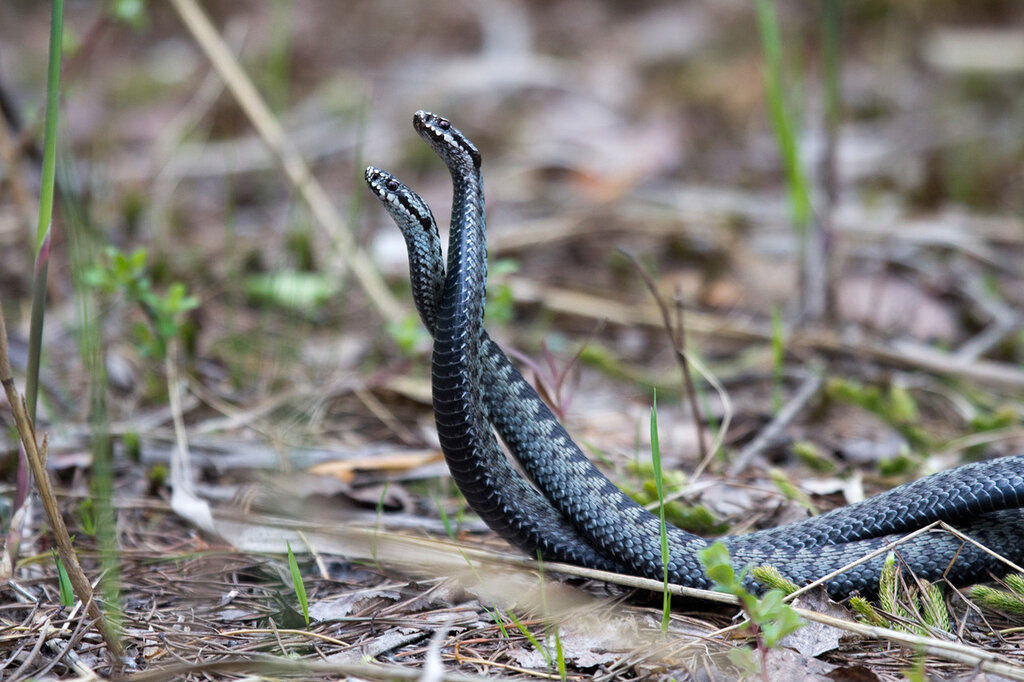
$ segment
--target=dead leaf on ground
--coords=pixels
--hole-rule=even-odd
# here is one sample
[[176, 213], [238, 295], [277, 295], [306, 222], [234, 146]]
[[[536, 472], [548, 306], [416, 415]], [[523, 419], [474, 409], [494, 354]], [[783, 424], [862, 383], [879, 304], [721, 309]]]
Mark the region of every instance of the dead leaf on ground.
[[441, 461], [443, 457], [440, 451], [431, 449], [404, 451], [389, 454], [385, 453], [371, 457], [331, 461], [318, 464], [310, 468], [309, 472], [315, 474], [335, 477], [344, 482], [351, 483], [357, 471], [404, 472]]
[[[804, 656], [816, 657], [838, 648], [841, 639], [846, 633], [837, 627], [817, 622], [810, 622], [782, 639], [781, 646], [792, 648]], [[849, 621], [849, 612], [826, 595], [823, 590], [808, 593], [795, 600], [795, 605], [826, 615]]]

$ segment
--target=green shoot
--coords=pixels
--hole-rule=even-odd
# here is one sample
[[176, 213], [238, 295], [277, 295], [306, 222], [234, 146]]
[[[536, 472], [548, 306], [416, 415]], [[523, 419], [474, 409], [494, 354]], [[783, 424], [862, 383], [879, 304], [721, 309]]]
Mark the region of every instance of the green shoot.
[[557, 669], [559, 674], [559, 678], [564, 682], [567, 678], [567, 668], [563, 649], [558, 628], [556, 627], [553, 632], [556, 654]]
[[50, 551], [52, 551], [58, 574], [58, 582], [61, 605], [66, 608], [71, 608], [74, 604], [74, 593], [69, 576], [63, 563], [58, 556], [55, 549]]
[[906, 614], [898, 602], [898, 587], [897, 572], [895, 564], [895, 555], [890, 551], [885, 558], [880, 574], [879, 581], [879, 603], [886, 612], [901, 616], [905, 616]]
[[795, 502], [808, 511], [811, 515], [816, 515], [820, 513], [818, 509], [813, 503], [809, 495], [792, 482], [791, 482], [783, 470], [773, 467], [769, 472], [771, 480], [776, 487], [787, 499]]
[[90, 269], [84, 274], [85, 282], [108, 294], [121, 293], [129, 302], [139, 305], [145, 314], [149, 324], [137, 324], [135, 329], [139, 350], [144, 357], [164, 358], [169, 340], [182, 337], [182, 314], [199, 306], [198, 298], [188, 295], [184, 284], [176, 282], [169, 286], [166, 294], [162, 296], [155, 292], [146, 267], [148, 255], [146, 249], [138, 249], [128, 256], [115, 248], [107, 247], [101, 264]]
[[1003, 580], [1009, 590], [998, 589], [982, 585], [978, 585], [971, 588], [970, 595], [977, 604], [983, 607], [1016, 615], [1024, 615], [1024, 576], [1017, 574], [1009, 574]]
[[78, 509], [79, 522], [82, 529], [88, 536], [93, 537], [96, 535], [97, 527], [97, 516], [95, 507], [92, 498], [86, 497], [81, 500]]
[[523, 635], [541, 654], [545, 658], [546, 665], [549, 670], [554, 667], [550, 654], [546, 647], [542, 646], [536, 638], [522, 622], [510, 611], [507, 613], [517, 628]]
[[923, 581], [923, 590], [921, 595], [922, 611], [922, 619], [928, 627], [946, 632], [951, 632], [951, 625], [949, 612], [945, 602], [942, 585]]
[[[30, 420], [35, 424], [48, 271], [55, 180], [57, 127], [59, 110], [60, 80], [63, 30], [63, 0], [53, 0], [48, 63], [46, 105], [44, 124], [44, 146], [35, 252], [35, 262], [33, 280], [25, 396], [27, 411]], [[27, 464], [23, 452], [19, 459], [19, 468], [25, 472]], [[16, 499], [17, 507], [24, 500]]]
[[[896, 563], [894, 554], [890, 552], [884, 561], [879, 579], [879, 604], [883, 610], [897, 619], [909, 621], [909, 625], [899, 622], [885, 622], [886, 627], [927, 636], [930, 630], [934, 629], [951, 632], [950, 615], [940, 586], [921, 581], [923, 590], [908, 586], [904, 592], [905, 601], [899, 601], [900, 589], [899, 570]], [[874, 624], [876, 620], [866, 609], [854, 607], [865, 620]], [[873, 616], [883, 617], [876, 612]]]
[[509, 635], [504, 623], [500, 617], [497, 608], [492, 609], [485, 605], [481, 604], [491, 617], [501, 632], [502, 636], [505, 640], [509, 640]]
[[865, 622], [871, 625], [882, 627], [889, 627], [893, 624], [876, 610], [869, 600], [859, 596], [851, 596], [849, 604], [853, 611]]
[[766, 565], [755, 567], [751, 570], [752, 576], [761, 584], [771, 589], [776, 589], [781, 590], [787, 596], [798, 590], [798, 586], [784, 576], [774, 566]]
[[[540, 584], [540, 593], [543, 612], [546, 620], [551, 623], [548, 627], [548, 635], [553, 636], [555, 647], [557, 669], [561, 680], [566, 681], [566, 667], [563, 648], [561, 643], [559, 630], [557, 624], [554, 624], [549, 611], [546, 596], [546, 585], [544, 571], [543, 558], [538, 550], [537, 556]], [[548, 664], [550, 668], [551, 663], [550, 658], [548, 658]]]
[[662, 636], [667, 636], [671, 610], [671, 595], [668, 589], [669, 579], [669, 553], [665, 512], [665, 502], [657, 420], [657, 405], [655, 393], [651, 410], [650, 427], [651, 450], [656, 490], [659, 506], [661, 556], [663, 567], [663, 616], [661, 626]]
[[[748, 620], [747, 625], [754, 637], [761, 655], [760, 669], [766, 670], [766, 658], [769, 650], [773, 648], [787, 635], [802, 627], [804, 623], [793, 608], [785, 604], [783, 590], [771, 589], [760, 599], [748, 591], [744, 585], [746, 569], [738, 577], [733, 568], [728, 550], [722, 543], [717, 541], [697, 554], [716, 590], [731, 594], [738, 598]], [[736, 654], [730, 653], [730, 658], [737, 666], [746, 671], [757, 670], [751, 653], [741, 653], [748, 650], [738, 650]]]
[[766, 97], [787, 181], [790, 209], [795, 228], [801, 237], [801, 248], [806, 248], [803, 241], [812, 217], [812, 210], [808, 182], [800, 161], [800, 156], [793, 118], [787, 105], [783, 72], [782, 41], [773, 0], [758, 0], [756, 8], [765, 61], [764, 82]]
[[286, 541], [289, 568], [294, 590], [302, 609], [303, 616], [307, 627], [309, 626], [309, 615], [307, 595], [297, 561], [291, 548], [290, 543]]

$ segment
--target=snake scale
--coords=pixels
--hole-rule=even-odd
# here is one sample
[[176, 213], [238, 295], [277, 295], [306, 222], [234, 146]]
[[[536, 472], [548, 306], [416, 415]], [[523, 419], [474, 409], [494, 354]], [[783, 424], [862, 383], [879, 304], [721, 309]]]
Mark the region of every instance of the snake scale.
[[[374, 167], [366, 168], [366, 183], [401, 230], [407, 244], [414, 301], [423, 322], [435, 339], [432, 367], [433, 402], [438, 433], [449, 470], [470, 506], [498, 534], [527, 553], [594, 568], [617, 570], [659, 580], [663, 577], [659, 519], [624, 494], [589, 461], [539, 396], [482, 328], [486, 280], [486, 233], [480, 153], [470, 140], [444, 118], [421, 111], [413, 116], [414, 129], [446, 164], [454, 186], [447, 267], [443, 261], [437, 225], [427, 203], [390, 173]], [[933, 475], [817, 517], [776, 528], [722, 538], [737, 568], [770, 563], [796, 584], [805, 584], [829, 574], [939, 519], [956, 526], [979, 543], [1020, 564], [1024, 554], [1024, 455], [966, 465]], [[1004, 565], [982, 550], [943, 531], [931, 531], [898, 545], [896, 551], [904, 565], [922, 579], [967, 583], [1005, 572]], [[696, 554], [711, 541], [670, 526], [667, 530], [669, 548], [668, 577], [672, 583], [703, 588], [711, 587]], [[834, 598], [876, 592], [883, 555], [832, 578], [826, 588]], [[495, 430], [529, 478], [522, 476], [500, 449]]]

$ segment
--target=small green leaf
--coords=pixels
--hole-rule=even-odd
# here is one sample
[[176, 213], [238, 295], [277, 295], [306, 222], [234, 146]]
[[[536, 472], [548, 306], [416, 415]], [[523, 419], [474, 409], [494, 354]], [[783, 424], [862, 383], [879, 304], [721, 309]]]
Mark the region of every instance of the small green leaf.
[[97, 516], [92, 498], [85, 497], [81, 501], [78, 508], [80, 524], [84, 532], [91, 537], [95, 536], [97, 528]]
[[73, 607], [75, 598], [73, 589], [65, 567], [55, 550], [51, 550], [56, 566], [58, 574], [58, 582], [61, 606], [68, 608]]
[[289, 568], [293, 584], [294, 590], [301, 606], [307, 628], [309, 624], [308, 602], [305, 589], [301, 574], [296, 559], [290, 546], [290, 543], [286, 542]]

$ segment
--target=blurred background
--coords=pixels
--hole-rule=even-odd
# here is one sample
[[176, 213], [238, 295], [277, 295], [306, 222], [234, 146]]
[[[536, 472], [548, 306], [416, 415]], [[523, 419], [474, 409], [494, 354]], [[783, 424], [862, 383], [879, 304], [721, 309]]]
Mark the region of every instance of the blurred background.
[[[942, 438], [963, 434], [979, 414], [1020, 421], [1021, 302], [1024, 7], [1015, 2], [515, 2], [289, 1], [201, 3], [245, 76], [227, 84], [211, 64], [211, 48], [183, 21], [182, 3], [70, 0], [66, 9], [56, 213], [44, 347], [44, 420], [79, 424], [89, 416], [88, 386], [106, 381], [109, 418], [153, 437], [167, 430], [163, 351], [174, 336], [189, 386], [185, 420], [197, 433], [234, 442], [241, 433], [278, 453], [311, 445], [332, 452], [368, 452], [382, 442], [433, 446], [428, 377], [430, 341], [412, 313], [403, 241], [361, 180], [367, 163], [391, 170], [425, 197], [445, 229], [451, 200], [448, 173], [410, 128], [417, 108], [447, 116], [476, 142], [483, 154], [491, 260], [489, 328], [504, 344], [527, 355], [526, 366], [582, 436], [610, 452], [634, 452], [653, 387], [664, 391], [670, 460], [693, 462], [698, 454], [691, 412], [679, 408], [682, 386], [658, 311], [627, 253], [641, 263], [691, 336], [690, 347], [732, 391], [736, 416], [725, 442], [742, 444], [779, 407], [810, 360], [829, 362], [828, 374], [915, 396], [915, 416]], [[8, 151], [0, 172], [0, 285], [17, 371], [24, 371], [50, 6], [44, 3], [6, 0], [0, 6], [0, 73]], [[819, 424], [812, 432], [831, 456], [863, 451], [874, 462], [923, 445], [887, 419], [861, 415], [853, 434]], [[247, 78], [262, 97], [294, 155], [308, 166], [330, 201], [317, 209], [283, 169], [235, 94]], [[940, 385], [951, 369], [997, 397], [979, 399], [972, 390], [939, 400], [914, 371], [936, 372]], [[80, 347], [84, 309], [102, 342], [102, 366], [92, 366]], [[370, 297], [350, 268], [352, 256], [387, 286]], [[726, 411], [713, 393], [704, 400], [711, 419]], [[845, 398], [862, 412], [866, 400]]]
[[[387, 168], [424, 196], [446, 235], [452, 187], [444, 166], [411, 129], [412, 112], [422, 108], [450, 118], [482, 150], [490, 253], [487, 326], [616, 484], [644, 503], [656, 500], [649, 434], [655, 393], [671, 522], [706, 535], [779, 525], [973, 458], [1018, 452], [1024, 441], [1024, 221], [1024, 4], [1013, 1], [561, 1], [67, 0], [57, 151], [57, 199], [49, 255], [38, 423], [49, 438], [49, 464], [78, 550], [109, 604], [122, 604], [129, 652], [141, 666], [249, 651], [322, 652], [285, 627], [303, 627], [282, 563], [286, 542], [322, 553], [302, 563], [323, 646], [421, 658], [435, 603], [465, 619], [452, 636], [476, 644], [480, 622], [490, 629], [484, 655], [501, 665], [546, 666], [489, 608], [438, 581], [464, 567], [464, 555], [417, 585], [400, 576], [420, 576], [438, 538], [493, 538], [458, 498], [438, 448], [430, 404], [430, 340], [412, 309], [404, 242], [362, 180], [366, 164]], [[51, 3], [1, 0], [0, 16], [0, 294], [17, 385], [31, 374], [30, 331]], [[25, 558], [0, 563], [31, 588], [10, 612], [9, 664], [44, 642], [19, 619], [50, 632], [57, 584], [40, 513], [24, 524]], [[573, 666], [589, 675], [611, 650], [633, 647], [616, 676], [665, 644], [655, 625], [635, 644], [618, 634], [565, 645]], [[18, 445], [6, 399], [0, 399], [0, 520], [13, 539]], [[673, 621], [703, 653], [731, 621], [722, 611]], [[884, 662], [858, 639], [843, 654], [899, 673], [911, 664], [896, 646]], [[569, 603], [600, 609], [609, 592], [562, 585]], [[614, 620], [634, 634], [651, 614], [616, 600]], [[378, 530], [423, 540], [378, 556]], [[327, 542], [360, 528], [374, 530], [372, 549]], [[76, 652], [101, 671], [107, 663], [90, 633]], [[518, 598], [527, 586], [494, 590]]]

